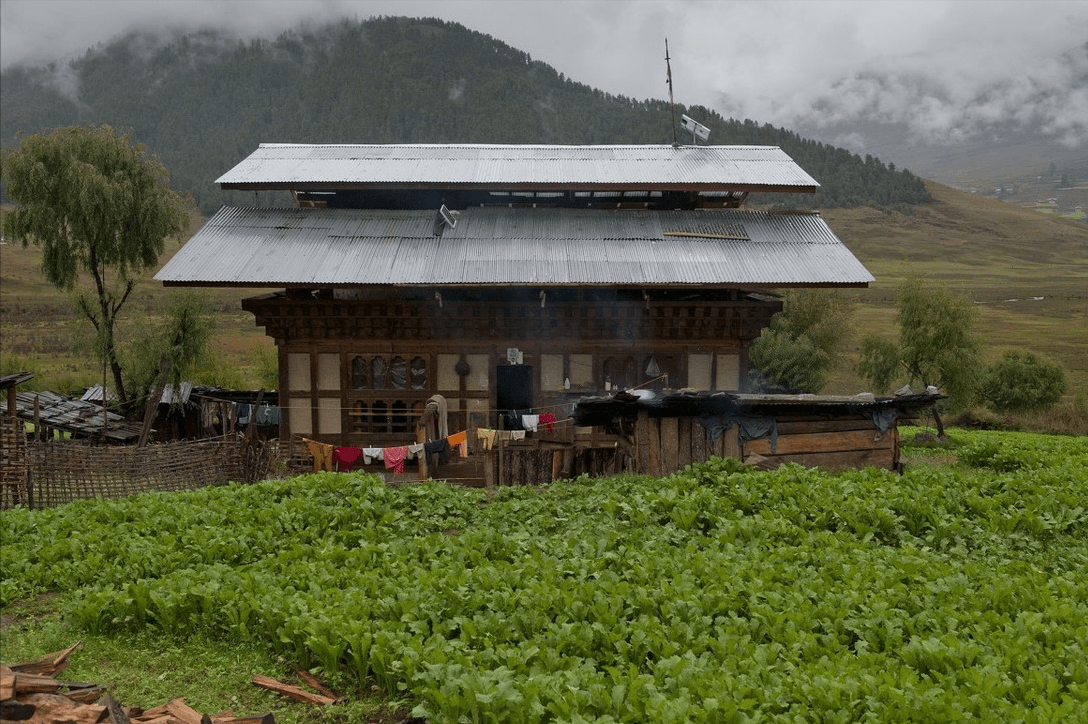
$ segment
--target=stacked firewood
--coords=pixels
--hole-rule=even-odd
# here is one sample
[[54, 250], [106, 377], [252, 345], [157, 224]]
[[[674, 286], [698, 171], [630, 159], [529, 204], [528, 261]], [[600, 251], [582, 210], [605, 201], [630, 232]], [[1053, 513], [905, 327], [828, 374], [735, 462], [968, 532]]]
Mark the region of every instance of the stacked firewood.
[[[201, 714], [186, 704], [184, 698], [176, 698], [160, 706], [145, 710], [137, 707], [124, 707], [99, 685], [56, 678], [68, 665], [67, 658], [80, 644], [35, 661], [5, 666], [0, 663], [0, 720], [30, 724], [49, 724], [56, 722], [79, 724], [276, 724], [272, 713], [262, 715], [236, 716], [229, 709], [213, 715]], [[338, 697], [307, 672], [298, 671], [300, 679], [321, 693], [312, 693], [302, 688], [259, 675], [253, 676], [253, 684], [299, 701], [320, 705], [335, 703]]]

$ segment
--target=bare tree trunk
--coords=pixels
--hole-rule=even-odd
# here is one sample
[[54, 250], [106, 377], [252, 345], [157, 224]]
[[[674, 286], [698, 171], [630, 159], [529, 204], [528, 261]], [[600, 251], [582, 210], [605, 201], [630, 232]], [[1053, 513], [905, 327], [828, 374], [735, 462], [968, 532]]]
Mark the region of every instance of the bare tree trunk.
[[151, 426], [156, 416], [156, 412], [167, 383], [171, 362], [169, 356], [164, 354], [162, 357], [160, 381], [149, 393], [146, 400], [143, 419], [143, 424], [137, 446], [141, 448], [145, 446], [151, 430]]

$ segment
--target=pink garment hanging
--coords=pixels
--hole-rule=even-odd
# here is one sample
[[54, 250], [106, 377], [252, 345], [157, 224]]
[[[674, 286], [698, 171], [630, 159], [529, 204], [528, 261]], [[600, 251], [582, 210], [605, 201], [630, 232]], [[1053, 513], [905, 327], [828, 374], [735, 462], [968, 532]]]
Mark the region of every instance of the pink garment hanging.
[[551, 434], [553, 431], [556, 418], [555, 414], [551, 413], [544, 413], [540, 415], [540, 424], [545, 425], [548, 433]]
[[393, 470], [394, 474], [403, 474], [405, 461], [407, 457], [408, 451], [407, 445], [402, 447], [384, 448], [384, 460], [386, 468]]

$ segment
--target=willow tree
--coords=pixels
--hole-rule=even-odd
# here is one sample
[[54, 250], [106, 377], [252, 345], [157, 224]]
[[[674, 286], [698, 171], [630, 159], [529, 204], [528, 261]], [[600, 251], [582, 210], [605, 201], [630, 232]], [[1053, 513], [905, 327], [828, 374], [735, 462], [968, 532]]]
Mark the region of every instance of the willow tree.
[[[880, 392], [904, 381], [927, 388], [931, 386], [942, 388], [956, 407], [966, 406], [973, 400], [981, 370], [980, 343], [973, 330], [975, 314], [968, 298], [954, 293], [938, 283], [927, 284], [917, 277], [910, 277], [901, 284], [897, 298], [898, 343], [872, 335], [864, 338], [857, 372]], [[945, 429], [937, 407], [932, 408], [938, 435], [943, 437]]]
[[0, 172], [8, 195], [18, 206], [3, 217], [4, 234], [26, 246], [32, 243], [42, 248], [42, 270], [48, 281], [61, 290], [73, 291], [82, 272], [93, 277], [95, 295], [78, 294], [77, 309], [93, 324], [100, 352], [111, 369], [117, 395], [123, 405], [128, 403], [117, 346], [117, 317], [136, 285], [135, 275], [155, 266], [168, 237], [180, 235], [188, 226], [187, 202], [168, 187], [168, 170], [142, 146], [107, 126], [95, 128], [75, 126], [25, 137], [17, 148], [3, 151]]

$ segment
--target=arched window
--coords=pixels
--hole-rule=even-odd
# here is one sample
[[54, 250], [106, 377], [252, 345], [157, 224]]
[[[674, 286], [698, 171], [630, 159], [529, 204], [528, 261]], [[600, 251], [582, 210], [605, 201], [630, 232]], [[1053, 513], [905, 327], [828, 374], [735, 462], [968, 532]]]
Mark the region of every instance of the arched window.
[[354, 389], [366, 389], [368, 385], [368, 364], [366, 359], [361, 356], [357, 356], [352, 359], [351, 366], [351, 384]]
[[405, 359], [399, 355], [392, 358], [390, 369], [391, 387], [394, 389], [405, 389], [407, 382], [407, 364]]
[[372, 361], [372, 389], [384, 389], [386, 384], [386, 366], [384, 358], [377, 356]]
[[372, 408], [372, 423], [371, 432], [387, 432], [389, 420], [388, 414], [388, 407], [384, 401], [378, 400], [373, 403]]
[[369, 422], [367, 418], [368, 409], [366, 404], [362, 401], [356, 401], [353, 405], [352, 411], [351, 428], [353, 432], [363, 432], [367, 431]]
[[392, 432], [401, 433], [408, 432], [408, 425], [407, 404], [403, 401], [395, 401], [392, 406]]
[[416, 390], [423, 390], [427, 389], [427, 384], [426, 361], [421, 357], [417, 356], [411, 360], [411, 389]]

